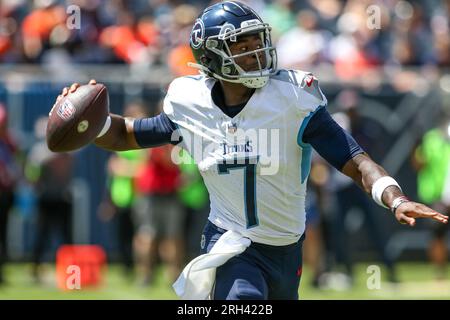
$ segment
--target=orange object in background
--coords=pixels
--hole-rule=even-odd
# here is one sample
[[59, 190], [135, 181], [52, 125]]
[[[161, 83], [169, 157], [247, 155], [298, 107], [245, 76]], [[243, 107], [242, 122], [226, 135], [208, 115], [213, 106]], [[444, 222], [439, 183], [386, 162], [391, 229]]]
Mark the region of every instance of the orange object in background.
[[88, 287], [96, 286], [102, 284], [102, 273], [106, 264], [106, 254], [102, 247], [95, 245], [63, 245], [58, 249], [56, 257], [56, 268], [57, 284], [58, 288], [65, 291], [78, 290]]
[[171, 71], [174, 76], [179, 77], [189, 75], [198, 75], [198, 70], [187, 65], [188, 62], [196, 62], [195, 58], [189, 45], [182, 44], [172, 49], [171, 50], [168, 57], [168, 64]]
[[34, 37], [39, 39], [44, 40], [48, 39], [53, 29], [59, 24], [65, 25], [66, 19], [66, 11], [64, 7], [58, 5], [42, 9], [38, 9], [34, 10], [27, 15], [24, 19], [22, 25], [22, 32], [25, 37]]

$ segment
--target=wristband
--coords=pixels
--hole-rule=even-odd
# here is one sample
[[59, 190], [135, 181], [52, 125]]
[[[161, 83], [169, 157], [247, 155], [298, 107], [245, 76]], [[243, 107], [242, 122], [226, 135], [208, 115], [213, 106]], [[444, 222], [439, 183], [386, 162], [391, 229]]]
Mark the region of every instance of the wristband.
[[373, 200], [379, 205], [388, 209], [390, 209], [383, 203], [382, 199], [382, 195], [385, 189], [390, 186], [397, 186], [401, 191], [401, 187], [399, 185], [392, 177], [388, 176], [384, 176], [375, 181], [375, 182], [372, 186], [372, 190], [371, 192]]
[[393, 200], [391, 209], [390, 210], [394, 215], [397, 209], [401, 204], [406, 202], [410, 202], [412, 200], [410, 200], [405, 196], [399, 196]]
[[99, 138], [106, 134], [109, 129], [110, 129], [111, 125], [111, 118], [108, 114], [108, 116], [105, 123], [103, 128], [97, 136], [96, 138]]

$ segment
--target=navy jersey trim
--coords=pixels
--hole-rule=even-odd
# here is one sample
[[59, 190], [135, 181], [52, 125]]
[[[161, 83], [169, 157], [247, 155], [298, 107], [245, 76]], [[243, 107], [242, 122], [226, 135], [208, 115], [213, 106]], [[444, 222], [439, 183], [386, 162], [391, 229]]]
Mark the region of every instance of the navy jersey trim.
[[309, 175], [311, 166], [312, 151], [312, 147], [310, 144], [303, 142], [303, 136], [305, 131], [308, 126], [308, 124], [316, 113], [325, 108], [324, 106], [320, 106], [315, 110], [308, 115], [303, 121], [300, 127], [297, 137], [297, 142], [299, 146], [303, 149], [302, 153], [301, 168], [301, 183], [303, 184]]
[[362, 148], [355, 140], [352, 136], [336, 123], [326, 109], [323, 107], [317, 110], [305, 119], [302, 125], [303, 131], [300, 131], [298, 139], [299, 145], [303, 147], [311, 146], [327, 161], [338, 170], [341, 170], [346, 163], [355, 156], [365, 152]]

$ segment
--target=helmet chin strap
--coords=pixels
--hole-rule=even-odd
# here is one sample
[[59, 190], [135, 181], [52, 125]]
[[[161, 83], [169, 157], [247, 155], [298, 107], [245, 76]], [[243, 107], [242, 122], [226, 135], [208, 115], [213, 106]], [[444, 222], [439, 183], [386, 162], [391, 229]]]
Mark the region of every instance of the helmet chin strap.
[[233, 80], [224, 78], [217, 74], [212, 72], [207, 68], [202, 65], [190, 62], [186, 63], [190, 67], [198, 69], [202, 72], [208, 74], [208, 73], [213, 74], [214, 78], [229, 82], [236, 83], [240, 83], [249, 88], [256, 89], [264, 87], [267, 84], [269, 77], [260, 77], [248, 78], [244, 78]]

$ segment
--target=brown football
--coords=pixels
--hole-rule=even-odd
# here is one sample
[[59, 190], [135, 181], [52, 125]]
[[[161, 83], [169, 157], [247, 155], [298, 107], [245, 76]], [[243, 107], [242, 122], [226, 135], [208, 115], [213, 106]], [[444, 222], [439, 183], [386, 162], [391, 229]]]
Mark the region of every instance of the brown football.
[[47, 144], [49, 149], [54, 152], [65, 152], [77, 150], [93, 141], [101, 131], [109, 114], [109, 97], [107, 89], [105, 85], [98, 83], [94, 85], [90, 84], [80, 86], [75, 92], [70, 93], [59, 101], [50, 111], [46, 134]]

